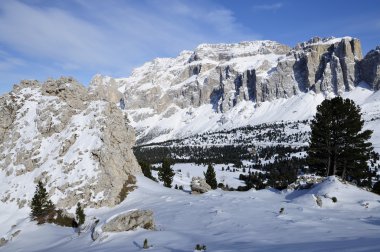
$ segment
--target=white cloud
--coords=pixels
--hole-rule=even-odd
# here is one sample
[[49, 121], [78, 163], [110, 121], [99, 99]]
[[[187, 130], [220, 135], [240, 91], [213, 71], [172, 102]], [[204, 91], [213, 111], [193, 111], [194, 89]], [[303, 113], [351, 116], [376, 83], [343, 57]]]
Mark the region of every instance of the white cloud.
[[228, 42], [258, 38], [259, 36], [237, 22], [233, 12], [229, 10], [211, 3], [204, 2], [199, 6], [193, 2], [177, 1], [149, 1], [145, 2], [113, 1], [91, 1], [75, 0], [60, 2], [38, 2], [32, 5], [19, 1], [10, 1], [4, 0], [0, 6], [0, 46], [4, 45], [11, 49], [14, 58], [23, 58], [47, 65], [56, 72], [74, 72], [80, 70], [88, 72], [99, 72], [114, 75], [128, 75], [132, 68], [156, 57], [169, 56], [176, 56], [181, 50], [192, 49], [199, 43], [209, 42]]
[[90, 24], [69, 15], [65, 12], [58, 9], [42, 9], [34, 8], [16, 1], [6, 2], [1, 8], [2, 14], [0, 17], [0, 30], [2, 31], [0, 41], [12, 47], [15, 51], [19, 51], [27, 55], [63, 61], [79, 62], [88, 64], [101, 62], [101, 58], [93, 52], [98, 51], [102, 53], [103, 49], [101, 43], [102, 39], [102, 35], [95, 27]]
[[253, 6], [254, 11], [255, 10], [270, 11], [275, 11], [283, 7], [283, 3], [278, 2], [280, 3], [269, 4], [257, 5]]

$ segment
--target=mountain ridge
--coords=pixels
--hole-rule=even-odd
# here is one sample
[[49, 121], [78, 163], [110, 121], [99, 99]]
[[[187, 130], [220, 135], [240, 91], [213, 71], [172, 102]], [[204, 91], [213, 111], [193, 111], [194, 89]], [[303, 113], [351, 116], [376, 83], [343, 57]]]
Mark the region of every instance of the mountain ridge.
[[[379, 83], [377, 68], [380, 63], [380, 57], [376, 50], [369, 56], [362, 58], [360, 40], [351, 37], [335, 38], [323, 38], [315, 37], [306, 42], [299, 43], [292, 48], [274, 41], [255, 41], [230, 44], [201, 44], [193, 51], [184, 51], [176, 58], [155, 59], [134, 70], [131, 76], [124, 78], [103, 77], [97, 74], [91, 82], [90, 87], [114, 85], [120, 99], [124, 99], [125, 107], [136, 130], [138, 143], [148, 143], [183, 137], [186, 127], [197, 127], [191, 118], [194, 113], [206, 113], [204, 120], [217, 117], [221, 125], [234, 116], [227, 116], [238, 108], [244, 113], [259, 107], [268, 102], [278, 103], [282, 99], [293, 99], [293, 97], [301, 97], [308, 93], [323, 94], [322, 98], [342, 94], [353, 89], [363, 81], [367, 83], [369, 89], [378, 90]], [[219, 128], [216, 124], [211, 122], [210, 128]], [[172, 125], [168, 125], [167, 118], [171, 118]], [[176, 127], [180, 128], [177, 133], [173, 133]], [[371, 69], [366, 72], [361, 69]], [[200, 133], [195, 128], [194, 133]]]

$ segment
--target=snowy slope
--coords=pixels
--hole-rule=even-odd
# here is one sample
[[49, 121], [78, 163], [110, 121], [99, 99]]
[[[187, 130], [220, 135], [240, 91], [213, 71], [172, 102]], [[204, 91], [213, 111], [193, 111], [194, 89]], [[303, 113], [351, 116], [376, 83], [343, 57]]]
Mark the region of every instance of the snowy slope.
[[[332, 176], [309, 190], [282, 192], [270, 190], [239, 192], [212, 191], [202, 195], [192, 195], [178, 190], [168, 189], [143, 177], [138, 177], [138, 189], [131, 193], [123, 203], [114, 208], [86, 209], [87, 218], [94, 216], [100, 219], [100, 225], [116, 214], [137, 208], [154, 210], [157, 231], [138, 230], [118, 233], [103, 233], [100, 240], [92, 241], [90, 232], [83, 233], [78, 237], [71, 228], [62, 228], [51, 225], [38, 226], [26, 220], [20, 220], [12, 230], [22, 230], [13, 240], [3, 247], [1, 251], [111, 251], [142, 251], [142, 244], [145, 237], [152, 246], [148, 251], [193, 251], [196, 244], [205, 244], [208, 251], [293, 251], [297, 250], [308, 251], [376, 251], [380, 249], [378, 241], [380, 213], [380, 196], [365, 191], [341, 182]], [[329, 198], [324, 198], [322, 207], [317, 206], [314, 196], [337, 196], [338, 202], [333, 204]], [[280, 208], [285, 208], [284, 214], [279, 214]], [[0, 221], [5, 220], [3, 214]]]
[[[287, 99], [282, 98], [277, 100], [260, 103], [259, 105], [249, 101], [243, 101], [229, 111], [224, 113], [215, 113], [211, 105], [204, 105], [198, 108], [191, 108], [179, 109], [169, 117], [157, 116], [149, 117], [138, 122], [130, 122], [136, 129], [141, 134], [137, 136], [137, 143], [142, 143], [161, 142], [172, 139], [180, 139], [208, 132], [216, 132], [233, 129], [246, 126], [251, 126], [263, 124], [274, 124], [282, 121], [292, 123], [298, 123], [296, 121], [311, 120], [316, 112], [316, 108], [326, 97], [331, 98], [335, 94], [316, 94], [312, 92], [297, 95]], [[374, 131], [371, 140], [375, 148], [375, 151], [380, 152], [380, 92], [372, 92], [364, 82], [351, 91], [341, 94], [345, 98], [349, 98], [353, 100], [360, 106], [365, 122], [365, 129], [370, 129]], [[143, 129], [154, 129], [158, 136], [154, 136], [153, 139], [149, 136], [144, 136]], [[310, 129], [299, 123], [299, 127], [300, 131], [308, 132]], [[137, 110], [130, 110], [131, 118], [139, 111]], [[229, 138], [230, 140], [237, 136], [234, 136]], [[230, 144], [228, 141], [223, 144]], [[289, 128], [287, 133], [290, 133]]]

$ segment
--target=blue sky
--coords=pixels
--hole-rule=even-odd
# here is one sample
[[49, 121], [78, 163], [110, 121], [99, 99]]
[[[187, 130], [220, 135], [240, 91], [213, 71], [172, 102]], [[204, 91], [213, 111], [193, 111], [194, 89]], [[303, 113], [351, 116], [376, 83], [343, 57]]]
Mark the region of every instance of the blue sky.
[[63, 75], [71, 75], [84, 84], [88, 83], [94, 74], [99, 73], [116, 77], [127, 77], [133, 68], [157, 57], [175, 57], [181, 50], [191, 50], [201, 43], [236, 42], [248, 40], [268, 39], [292, 46], [299, 42], [305, 41], [314, 36], [352, 36], [361, 39], [364, 54], [380, 44], [380, 1], [366, 0], [318, 0], [313, 1], [297, 0], [280, 1], [262, 0], [140, 0], [131, 1], [125, 0], [67, 0], [63, 1], [37, 0], [0, 0], [0, 94], [10, 91], [13, 85], [23, 79], [37, 79], [43, 81], [50, 77], [56, 78]]

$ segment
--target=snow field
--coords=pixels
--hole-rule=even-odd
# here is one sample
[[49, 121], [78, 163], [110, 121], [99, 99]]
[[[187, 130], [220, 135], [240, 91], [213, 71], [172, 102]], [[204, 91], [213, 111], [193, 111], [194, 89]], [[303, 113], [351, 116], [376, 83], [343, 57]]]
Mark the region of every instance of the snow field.
[[[374, 251], [379, 250], [378, 235], [380, 231], [380, 196], [365, 191], [348, 184], [343, 184], [333, 176], [309, 190], [280, 192], [275, 190], [267, 190], [240, 192], [226, 192], [219, 189], [200, 195], [192, 195], [182, 191], [166, 188], [140, 175], [137, 179], [138, 188], [128, 196], [126, 200], [115, 208], [86, 209], [87, 218], [94, 216], [104, 222], [110, 219], [116, 214], [133, 209], [153, 209], [157, 231], [138, 230], [118, 233], [104, 233], [101, 239], [93, 242], [88, 231], [79, 236], [70, 228], [63, 228], [52, 225], [38, 226], [26, 220], [20, 224], [22, 232], [8, 244], [1, 249], [4, 251], [106, 251], [143, 251], [142, 246], [145, 237], [152, 246], [148, 251], [193, 251], [196, 244], [205, 244], [208, 251], [293, 251], [297, 250], [314, 251]], [[329, 199], [323, 199], [323, 207], [318, 207], [313, 197], [322, 194], [335, 195], [339, 202], [327, 204]], [[282, 206], [285, 210], [283, 214], [278, 214]], [[363, 202], [368, 203], [368, 208], [364, 207]]]

